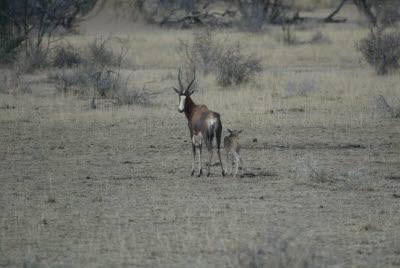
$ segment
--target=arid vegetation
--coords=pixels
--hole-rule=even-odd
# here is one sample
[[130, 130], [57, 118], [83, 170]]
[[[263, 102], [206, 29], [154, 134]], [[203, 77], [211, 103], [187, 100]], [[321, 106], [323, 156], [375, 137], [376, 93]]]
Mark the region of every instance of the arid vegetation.
[[[400, 265], [400, 91], [397, 1], [350, 0], [252, 1], [106, 1], [30, 1], [2, 1], [0, 12], [0, 177], [0, 267], [7, 267], [137, 267], [396, 267]], [[172, 87], [178, 87], [177, 74], [180, 67], [185, 86], [192, 80], [192, 70], [196, 69], [196, 87], [200, 90], [192, 96], [194, 101], [220, 113], [223, 127], [222, 137], [230, 135], [227, 129], [244, 129], [240, 136], [240, 153], [245, 167], [238, 175], [222, 177], [218, 159], [214, 153], [210, 176], [191, 177], [191, 145], [185, 116], [177, 111], [178, 98]], [[29, 16], [20, 16], [23, 3], [28, 4]], [[203, 150], [204, 167], [209, 155]], [[63, 13], [54, 5], [63, 5]]]

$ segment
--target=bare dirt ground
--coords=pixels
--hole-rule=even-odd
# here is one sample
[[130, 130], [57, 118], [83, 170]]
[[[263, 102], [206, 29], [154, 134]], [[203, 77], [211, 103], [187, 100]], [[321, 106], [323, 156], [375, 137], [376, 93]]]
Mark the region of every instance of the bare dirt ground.
[[[13, 267], [208, 267], [400, 267], [400, 119], [387, 116], [376, 109], [374, 102], [378, 94], [400, 98], [398, 74], [379, 78], [361, 58], [353, 43], [369, 31], [359, 26], [334, 25], [323, 28], [331, 42], [319, 45], [283, 46], [269, 34], [219, 33], [222, 37], [241, 41], [250, 51], [262, 57], [263, 71], [254, 83], [225, 90], [216, 86], [214, 75], [198, 76], [199, 90], [193, 97], [195, 102], [204, 103], [221, 114], [224, 130], [223, 135], [227, 135], [226, 127], [242, 129], [242, 154], [245, 164], [244, 177], [221, 177], [215, 152], [210, 177], [190, 177], [191, 148], [186, 119], [177, 110], [178, 100], [171, 87], [176, 84], [177, 67], [180, 61], [175, 51], [179, 38], [190, 38], [190, 31], [155, 30], [131, 33], [132, 53], [130, 57], [138, 67], [133, 79], [139, 83], [156, 79], [153, 90], [162, 92], [149, 105], [115, 106], [105, 99], [99, 99], [96, 111], [89, 109], [90, 98], [59, 94], [46, 78], [46, 71], [23, 76], [31, 91], [23, 92], [16, 90], [0, 95], [0, 266]], [[69, 41], [77, 43], [82, 37], [73, 35]], [[299, 38], [309, 35], [310, 31], [300, 31]], [[307, 90], [306, 94], [297, 92], [299, 88]]]

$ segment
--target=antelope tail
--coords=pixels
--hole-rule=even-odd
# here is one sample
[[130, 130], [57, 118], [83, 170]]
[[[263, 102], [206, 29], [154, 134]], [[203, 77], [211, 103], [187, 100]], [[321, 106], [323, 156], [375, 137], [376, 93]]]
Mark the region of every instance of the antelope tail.
[[214, 136], [215, 129], [216, 125], [216, 121], [212, 120], [214, 121], [210, 121], [209, 124], [209, 143], [211, 147], [212, 145], [212, 144]]

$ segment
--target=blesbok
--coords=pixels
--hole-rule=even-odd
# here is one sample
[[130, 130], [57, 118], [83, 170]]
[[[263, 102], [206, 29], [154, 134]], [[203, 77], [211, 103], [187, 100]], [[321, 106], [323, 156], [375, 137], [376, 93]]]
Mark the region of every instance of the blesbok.
[[242, 157], [240, 155], [240, 144], [239, 135], [242, 131], [233, 130], [227, 129], [230, 134], [230, 135], [225, 137], [224, 140], [224, 146], [226, 153], [227, 158], [226, 165], [226, 169], [225, 173], [228, 173], [229, 152], [230, 153], [232, 154], [232, 159], [231, 174], [233, 170], [233, 162], [235, 162], [235, 172], [234, 177], [236, 177], [238, 171], [239, 161], [240, 161], [242, 167], [241, 171], [242, 177], [243, 175], [243, 169], [244, 169]]
[[178, 79], [180, 89], [173, 88], [179, 96], [179, 103], [178, 110], [180, 113], [184, 112], [188, 121], [188, 125], [192, 142], [193, 158], [191, 175], [194, 175], [195, 166], [196, 146], [199, 150], [199, 178], [202, 174], [202, 164], [201, 159], [203, 142], [204, 142], [209, 152], [208, 170], [207, 178], [210, 174], [210, 170], [213, 153], [213, 137], [216, 136], [217, 151], [223, 176], [225, 176], [220, 154], [220, 148], [222, 128], [221, 118], [219, 114], [210, 110], [204, 105], [196, 105], [191, 98], [191, 95], [195, 93], [198, 90], [191, 88], [195, 79], [195, 70], [193, 73], [193, 78], [186, 89], [182, 86], [181, 78], [180, 77], [181, 73], [179, 68]]

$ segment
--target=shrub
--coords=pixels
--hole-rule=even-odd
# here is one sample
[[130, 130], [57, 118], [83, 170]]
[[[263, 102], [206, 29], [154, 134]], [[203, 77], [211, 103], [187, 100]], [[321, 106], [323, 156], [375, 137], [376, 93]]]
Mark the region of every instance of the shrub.
[[[121, 51], [118, 55], [108, 48], [112, 38], [106, 39], [97, 39], [88, 45], [88, 55], [85, 59], [71, 46], [67, 48], [63, 47], [59, 48], [56, 52], [53, 64], [59, 67], [79, 67], [69, 70], [65, 70], [60, 74], [53, 74], [51, 78], [58, 82], [57, 89], [63, 92], [72, 92], [75, 94], [86, 94], [93, 88], [99, 96], [114, 98], [119, 90], [123, 90], [127, 83], [121, 76], [121, 67], [123, 62], [126, 62], [125, 55], [127, 50], [123, 43], [123, 40], [117, 40], [121, 45]], [[112, 68], [114, 66], [117, 68]]]
[[73, 47], [69, 46], [68, 48], [66, 47], [60, 47], [55, 50], [55, 53], [53, 61], [53, 66], [56, 67], [61, 68], [65, 67], [70, 68], [75, 67], [83, 63], [85, 61], [84, 60], [80, 54]]
[[145, 85], [142, 89], [137, 89], [129, 91], [127, 86], [126, 86], [121, 89], [117, 91], [116, 98], [119, 104], [124, 104], [131, 105], [137, 103], [135, 104], [140, 104], [145, 105], [150, 104], [152, 96], [157, 95], [160, 93], [158, 92], [152, 92], [148, 90]]
[[193, 32], [193, 40], [191, 43], [182, 41], [179, 50], [179, 52], [183, 54], [186, 59], [186, 63], [189, 69], [201, 69], [206, 74], [212, 70], [215, 66], [215, 61], [221, 53], [222, 45], [214, 39], [215, 34], [214, 30], [209, 27], [202, 30]]
[[65, 70], [60, 74], [53, 74], [52, 79], [57, 81], [58, 83], [56, 87], [60, 91], [65, 93], [72, 92], [73, 94], [84, 95], [90, 92], [91, 88], [95, 90], [97, 94], [103, 97], [108, 97], [112, 98], [115, 97], [117, 92], [127, 86], [121, 77], [120, 72], [116, 72], [109, 70], [103, 71], [98, 69], [98, 67], [94, 67], [94, 65], [86, 64], [79, 68], [69, 70]]
[[113, 66], [117, 65], [117, 56], [115, 56], [112, 50], [108, 48], [110, 40], [109, 38], [107, 39], [96, 39], [91, 43], [88, 46], [89, 57], [88, 60], [94, 64], [98, 64], [102, 66]]
[[260, 60], [256, 58], [252, 55], [245, 55], [241, 53], [241, 49], [238, 43], [237, 46], [235, 46], [224, 48], [224, 50], [217, 59], [216, 62], [217, 82], [220, 86], [227, 87], [233, 85], [237, 85], [248, 82], [252, 78], [254, 77], [256, 73], [261, 71], [261, 67]]
[[23, 41], [23, 39], [15, 36], [8, 25], [0, 25], [0, 43], [2, 44], [0, 47], [0, 64], [7, 64], [12, 62], [16, 59], [18, 54], [20, 50], [20, 47]]
[[378, 74], [381, 75], [386, 74], [392, 71], [398, 70], [400, 67], [400, 32], [386, 33], [379, 32], [374, 34], [374, 31], [371, 31], [370, 35], [358, 42], [357, 46], [369, 64], [373, 66]]
[[35, 71], [35, 70], [42, 69], [49, 66], [50, 64], [50, 58], [47, 50], [42, 48], [38, 49], [30, 48], [26, 48], [26, 49], [17, 55], [14, 65], [14, 67], [18, 73], [31, 73]]
[[227, 87], [233, 85], [237, 85], [247, 82], [254, 77], [256, 73], [261, 71], [260, 60], [253, 55], [245, 55], [241, 52], [241, 48], [239, 43], [235, 46], [229, 46], [215, 40], [215, 33], [211, 28], [207, 28], [193, 33], [193, 42], [181, 42], [181, 47], [179, 51], [183, 54], [189, 69], [202, 69], [206, 75], [209, 71], [215, 71], [217, 75], [217, 83], [223, 87]]
[[130, 105], [135, 103], [140, 104], [149, 104], [152, 96], [158, 94], [158, 92], [152, 92], [144, 88], [131, 90], [128, 84], [130, 77], [122, 76], [121, 69], [122, 64], [127, 62], [125, 58], [126, 48], [121, 40], [116, 40], [121, 44], [121, 49], [119, 55], [110, 50], [107, 45], [110, 39], [105, 40], [97, 39], [88, 45], [89, 54], [87, 58], [83, 58], [72, 48], [60, 48], [56, 53], [54, 64], [58, 66], [75, 67], [67, 70], [63, 69], [61, 73], [54, 73], [49, 77], [57, 82], [56, 86], [59, 91], [65, 93], [70, 92], [77, 95], [89, 95], [94, 94], [103, 97], [111, 98], [116, 100], [118, 104], [125, 104]]

